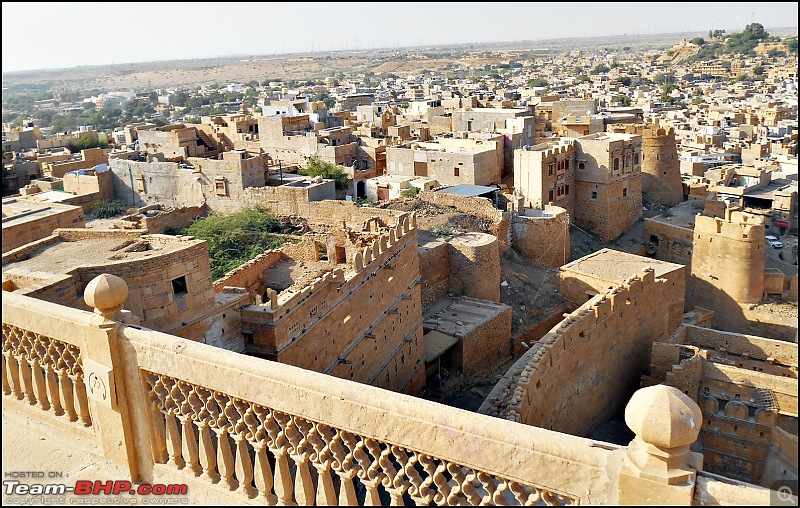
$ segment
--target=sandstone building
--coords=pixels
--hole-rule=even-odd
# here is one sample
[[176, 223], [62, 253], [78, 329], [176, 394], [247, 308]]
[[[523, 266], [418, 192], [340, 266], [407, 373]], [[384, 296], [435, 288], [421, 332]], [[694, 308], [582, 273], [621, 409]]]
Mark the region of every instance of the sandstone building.
[[641, 136], [635, 135], [608, 133], [598, 133], [576, 139], [575, 158], [575, 223], [588, 229], [604, 240], [614, 240], [641, 216], [642, 200], [642, 177], [641, 168], [642, 140]]

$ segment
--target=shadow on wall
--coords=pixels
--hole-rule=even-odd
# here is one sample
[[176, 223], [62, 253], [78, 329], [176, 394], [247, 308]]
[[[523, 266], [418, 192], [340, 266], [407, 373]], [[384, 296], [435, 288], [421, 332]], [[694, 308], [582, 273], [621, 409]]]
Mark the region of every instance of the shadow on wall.
[[779, 323], [755, 320], [756, 316], [746, 316], [743, 307], [730, 296], [708, 282], [691, 276], [687, 288], [686, 308], [701, 307], [714, 311], [712, 322], [713, 327], [721, 330], [781, 340], [794, 341], [798, 328]]

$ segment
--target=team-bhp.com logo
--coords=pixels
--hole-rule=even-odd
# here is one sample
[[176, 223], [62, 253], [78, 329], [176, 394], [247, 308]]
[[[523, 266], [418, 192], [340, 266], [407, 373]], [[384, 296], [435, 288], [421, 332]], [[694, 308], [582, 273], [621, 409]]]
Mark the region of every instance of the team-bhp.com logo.
[[[66, 504], [66, 498], [58, 498], [52, 496], [63, 496], [67, 495], [87, 497], [74, 497], [70, 498], [70, 504], [96, 504], [100, 499], [91, 496], [115, 496], [121, 501], [127, 493], [128, 497], [124, 504], [135, 504], [139, 501], [143, 504], [188, 504], [188, 499], [169, 496], [185, 496], [188, 492], [188, 486], [184, 484], [135, 484], [126, 480], [95, 481], [79, 480], [69, 486], [64, 483], [25, 483], [16, 479], [4, 479], [3, 484], [4, 495], [31, 497], [26, 503], [15, 502], [15, 498], [6, 498], [5, 501], [12, 501], [8, 504]], [[41, 478], [44, 476], [29, 475], [26, 477]], [[40, 497], [41, 503], [34, 501]], [[129, 496], [147, 496], [139, 498]], [[51, 503], [58, 499], [59, 503]], [[45, 502], [48, 498], [52, 502]], [[104, 502], [110, 500], [106, 498]]]

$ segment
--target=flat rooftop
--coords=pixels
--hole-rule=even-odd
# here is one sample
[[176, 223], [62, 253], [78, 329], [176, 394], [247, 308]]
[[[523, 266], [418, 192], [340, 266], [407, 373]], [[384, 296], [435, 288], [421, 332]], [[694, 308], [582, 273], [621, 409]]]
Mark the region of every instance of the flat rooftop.
[[777, 179], [771, 181], [767, 186], [752, 190], [749, 190], [744, 193], [744, 197], [748, 197], [764, 199], [774, 199], [774, 192], [778, 191], [790, 186], [794, 182], [787, 179]]
[[651, 220], [693, 230], [697, 213], [703, 213], [705, 202], [697, 200], [690, 200], [681, 203], [671, 208], [663, 214], [645, 220]]
[[587, 276], [615, 283], [622, 283], [631, 276], [641, 274], [642, 270], [651, 266], [655, 271], [655, 277], [660, 277], [684, 267], [683, 265], [671, 263], [651, 258], [644, 257], [620, 251], [609, 249], [602, 249], [561, 267], [559, 271], [562, 275], [566, 273]]
[[120, 263], [127, 263], [133, 260], [143, 259], [168, 253], [179, 251], [203, 240], [171, 240], [167, 235], [166, 242], [152, 242], [146, 235], [139, 238], [119, 237], [88, 238], [75, 241], [60, 241], [42, 247], [33, 252], [25, 259], [3, 265], [3, 274], [22, 274], [33, 272], [39, 272], [43, 274], [66, 274], [75, 268]]
[[58, 203], [65, 200], [75, 198], [75, 194], [57, 190], [48, 191], [37, 193], [25, 196], [25, 200], [29, 201], [53, 203]]
[[2, 228], [15, 227], [25, 223], [35, 221], [45, 217], [79, 209], [80, 207], [69, 205], [54, 203], [48, 203], [48, 204], [24, 201], [11, 200], [2, 203]]
[[423, 325], [426, 330], [433, 330], [456, 337], [465, 337], [482, 324], [496, 317], [508, 308], [506, 304], [492, 302], [464, 297], [452, 297], [444, 296], [429, 305], [423, 314]]

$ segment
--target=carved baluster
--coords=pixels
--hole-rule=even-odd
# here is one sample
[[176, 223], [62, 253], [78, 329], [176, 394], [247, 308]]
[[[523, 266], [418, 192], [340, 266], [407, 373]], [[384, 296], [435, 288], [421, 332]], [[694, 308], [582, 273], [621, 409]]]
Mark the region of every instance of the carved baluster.
[[[378, 486], [380, 483], [379, 466], [377, 460], [373, 457], [376, 455], [375, 451], [380, 450], [379, 446], [375, 440], [370, 438], [358, 439], [358, 440], [352, 448], [354, 457], [360, 467], [358, 475], [366, 489], [365, 505], [373, 506], [377, 506], [381, 504], [378, 491]], [[372, 456], [365, 451], [365, 449], [372, 452]]]
[[32, 373], [31, 365], [29, 363], [24, 357], [18, 357], [17, 359], [20, 366], [22, 386], [24, 397], [23, 395], [23, 400], [29, 404], [32, 405], [36, 404], [36, 398], [33, 390]]
[[332, 463], [333, 455], [330, 449], [329, 444], [333, 439], [336, 433], [334, 429], [324, 424], [316, 423], [312, 425], [307, 438], [313, 448], [313, 452], [310, 459], [315, 468], [317, 475], [317, 481], [316, 504], [326, 506], [336, 506], [336, 494], [333, 480]]
[[353, 479], [355, 475], [355, 470], [345, 472], [337, 473], [341, 480], [340, 484], [339, 501], [338, 499], [339, 506], [357, 506], [358, 502], [354, 486]]
[[47, 397], [56, 416], [60, 416], [64, 414], [59, 397], [58, 384], [56, 380], [56, 376], [52, 365], [47, 365], [44, 374], [47, 393]]
[[504, 479], [499, 479], [498, 478], [499, 482], [496, 489], [492, 494], [492, 499], [490, 504], [497, 506], [509, 506], [510, 502], [504, 493], [508, 490], [508, 481]]
[[202, 472], [202, 468], [199, 463], [199, 455], [198, 438], [195, 431], [195, 427], [190, 417], [185, 416], [179, 418], [182, 428], [182, 453], [185, 463], [185, 468], [195, 476], [199, 476]]
[[21, 388], [21, 383], [20, 366], [15, 356], [11, 354], [4, 354], [5, 359], [8, 366], [8, 370], [12, 384], [12, 390], [15, 397], [19, 400], [24, 400], [24, 394]]
[[461, 466], [453, 463], [447, 463], [447, 470], [450, 474], [455, 484], [448, 495], [447, 504], [464, 504], [465, 494], [464, 489], [466, 482], [466, 477]]
[[467, 498], [468, 504], [473, 505], [477, 505], [481, 503], [482, 497], [477, 491], [474, 484], [477, 478], [477, 473], [473, 470], [469, 470], [469, 472], [466, 476], [462, 485], [462, 491]]
[[217, 435], [217, 465], [220, 476], [220, 484], [224, 485], [230, 490], [235, 490], [238, 486], [238, 482], [233, 478], [234, 472], [234, 462], [233, 455], [230, 444], [230, 438], [226, 430], [214, 428]]
[[477, 475], [478, 480], [486, 491], [487, 493], [481, 500], [481, 505], [509, 505], [508, 500], [502, 494], [502, 492], [507, 489], [505, 480], [498, 478], [496, 479], [491, 475], [484, 472], [478, 472]]
[[37, 335], [34, 335], [34, 339], [31, 343], [31, 348], [27, 353], [32, 372], [33, 387], [37, 401], [36, 406], [43, 410], [47, 411], [52, 407], [47, 397], [47, 390], [44, 371], [47, 367], [47, 352], [51, 342], [49, 338]]
[[247, 446], [247, 442], [241, 434], [234, 434], [233, 437], [235, 444], [236, 451], [235, 464], [235, 472], [239, 485], [238, 492], [249, 498], [256, 496], [256, 491], [252, 485], [253, 479], [253, 467], [250, 455]]
[[430, 473], [426, 474], [424, 480], [415, 467], [417, 461], [422, 465], [424, 470], [431, 469], [431, 473], [435, 469], [429, 457], [412, 452], [410, 457], [406, 464], [403, 465], [404, 472], [410, 483], [408, 491], [409, 495], [416, 505], [428, 505], [432, 502], [433, 494], [429, 487], [432, 481]]
[[85, 387], [82, 373], [79, 373], [73, 380], [75, 387], [75, 392], [78, 404], [77, 410], [80, 421], [87, 427], [91, 426], [91, 420], [88, 403], [86, 387]]
[[176, 467], [178, 469], [183, 469], [185, 465], [184, 459], [181, 455], [181, 451], [182, 447], [181, 442], [178, 419], [172, 412], [167, 412], [165, 415], [165, 422], [167, 442], [167, 448], [169, 456], [169, 463]]
[[288, 451], [296, 466], [294, 485], [295, 500], [298, 505], [313, 505], [315, 491], [308, 462], [310, 454], [313, 450], [307, 439], [313, 428], [313, 424], [301, 418], [291, 416], [287, 418], [281, 418], [285, 436], [289, 443]]
[[286, 505], [294, 505], [293, 492], [293, 485], [290, 468], [288, 462], [287, 450], [284, 448], [269, 449], [275, 455], [275, 476], [274, 487], [275, 493], [279, 500], [279, 504]]
[[213, 445], [211, 434], [211, 430], [206, 422], [199, 420], [196, 424], [198, 428], [199, 436], [199, 460], [202, 467], [204, 477], [213, 483], [219, 482], [219, 475], [217, 472], [216, 452]]
[[75, 408], [74, 393], [74, 382], [65, 370], [61, 369], [58, 373], [60, 396], [64, 410], [64, 414], [72, 423], [78, 420], [77, 412]]
[[164, 402], [168, 391], [159, 377], [155, 374], [144, 372], [143, 381], [145, 385], [145, 391], [148, 395], [150, 423], [150, 437], [153, 459], [155, 463], [164, 464], [168, 461], [166, 426], [165, 420], [162, 411], [164, 407]]
[[337, 504], [336, 499], [336, 494], [333, 482], [332, 473], [331, 469], [325, 465], [320, 465], [314, 464], [317, 472], [317, 481], [316, 504], [322, 506], [334, 506]]
[[[249, 409], [245, 412], [244, 419], [248, 430], [246, 438], [254, 451], [254, 466], [253, 470], [255, 486], [258, 492], [256, 500], [259, 504], [276, 505], [277, 497], [272, 493], [273, 487], [273, 475], [267, 452], [267, 448], [271, 439], [268, 433], [268, 426], [276, 427], [270, 410], [262, 406], [251, 404]], [[273, 434], [278, 430], [273, 427]]]
[[36, 401], [36, 406], [45, 411], [50, 410], [50, 404], [47, 398], [47, 393], [43, 370], [42, 366], [38, 358], [32, 358], [30, 361], [33, 385]]
[[8, 359], [4, 353], [2, 363], [2, 386], [4, 395], [11, 395], [12, 391], [10, 381], [9, 383], [10, 370], [7, 365], [7, 361]]
[[151, 405], [150, 410], [152, 424], [150, 428], [151, 432], [151, 447], [154, 460], [155, 463], [164, 464], [168, 462], [169, 458], [167, 447], [167, 441], [166, 424], [164, 415], [155, 405]]
[[436, 487], [436, 492], [434, 496], [434, 503], [438, 505], [443, 505], [448, 504], [449, 497], [451, 491], [451, 487], [444, 474], [447, 468], [447, 464], [444, 462], [439, 462], [432, 474], [429, 472], [431, 478]]
[[330, 439], [328, 447], [332, 455], [331, 464], [340, 480], [338, 505], [343, 506], [353, 506], [358, 504], [353, 482], [353, 478], [356, 473], [352, 463], [352, 454], [349, 452], [344, 439], [347, 435], [347, 432], [336, 430]]
[[275, 505], [279, 499], [272, 493], [273, 485], [273, 475], [266, 450], [266, 444], [263, 440], [258, 442], [251, 443], [255, 451], [255, 455], [254, 476], [256, 487], [259, 493], [257, 500], [261, 501], [262, 504]]
[[[387, 475], [383, 482], [390, 494], [392, 505], [400, 506], [404, 505], [403, 496], [411, 485], [406, 475], [406, 471], [405, 467], [409, 460], [408, 456], [402, 448], [393, 445], [387, 447], [381, 455], [380, 462], [385, 475]], [[389, 455], [393, 455], [400, 466], [398, 471], [389, 459]]]
[[297, 467], [295, 478], [295, 499], [298, 505], [306, 506], [313, 505], [315, 500], [315, 490], [311, 476], [308, 461], [305, 455], [292, 456]]

